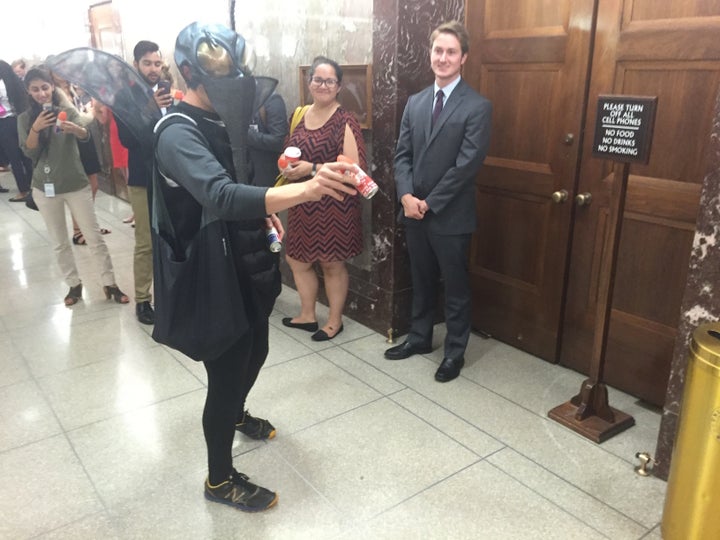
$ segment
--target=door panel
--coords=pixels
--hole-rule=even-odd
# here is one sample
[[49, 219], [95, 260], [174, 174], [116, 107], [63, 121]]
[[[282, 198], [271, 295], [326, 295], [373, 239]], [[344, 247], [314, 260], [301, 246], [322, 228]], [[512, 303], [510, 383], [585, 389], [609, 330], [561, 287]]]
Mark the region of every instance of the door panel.
[[572, 206], [569, 201], [554, 203], [551, 194], [564, 189], [572, 195], [577, 162], [590, 50], [590, 29], [586, 23], [592, 19], [593, 0], [471, 0], [466, 7], [467, 24], [471, 34], [470, 52], [464, 74], [469, 83], [493, 102], [493, 131], [489, 154], [477, 180], [479, 226], [471, 247], [470, 271], [473, 288], [473, 326], [546, 359], [556, 360]]
[[[587, 373], [595, 328], [596, 307], [614, 163], [591, 157], [592, 140], [583, 140], [583, 132], [593, 133], [597, 99], [600, 93], [659, 96], [650, 163], [631, 165], [616, 274], [604, 381], [653, 403], [663, 403], [698, 208], [701, 185], [709, 155], [709, 136], [720, 79], [720, 0], [589, 0], [585, 1], [527, 0], [468, 0], [466, 11], [472, 47], [463, 76], [494, 103], [493, 135], [489, 155], [477, 181], [479, 227], [472, 244], [470, 267], [473, 290], [473, 326], [541, 357]], [[579, 193], [591, 193], [591, 205], [577, 206], [571, 201]], [[569, 199], [563, 204], [552, 203], [550, 195], [566, 189]], [[569, 145], [563, 144], [567, 133], [575, 135]]]
[[[708, 143], [720, 72], [720, 49], [716, 37], [720, 28], [720, 3], [691, 0], [660, 2], [648, 0], [600, 0], [598, 4], [597, 27], [587, 115], [589, 127], [595, 125], [595, 108], [598, 94], [658, 95], [658, 106], [649, 165], [631, 165], [618, 259], [605, 370], [605, 382], [658, 405], [663, 404], [698, 208], [700, 189], [709, 150]], [[585, 373], [589, 367], [596, 299], [597, 278], [604, 232], [602, 223], [607, 210], [613, 163], [583, 156], [580, 166], [578, 190], [593, 193], [593, 205], [577, 212], [574, 227], [566, 307], [560, 362]], [[583, 155], [590, 156], [591, 141], [585, 141]]]

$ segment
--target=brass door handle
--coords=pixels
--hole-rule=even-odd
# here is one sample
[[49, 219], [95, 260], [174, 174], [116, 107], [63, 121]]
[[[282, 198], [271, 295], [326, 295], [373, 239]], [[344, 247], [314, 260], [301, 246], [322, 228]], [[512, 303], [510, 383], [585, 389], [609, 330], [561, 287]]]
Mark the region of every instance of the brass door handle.
[[592, 200], [592, 196], [591, 193], [580, 193], [582, 194], [578, 194], [575, 198], [575, 201], [578, 206], [589, 206]]
[[565, 202], [568, 198], [569, 194], [568, 194], [567, 190], [562, 189], [553, 193], [551, 197], [553, 201], [554, 202], [558, 204]]

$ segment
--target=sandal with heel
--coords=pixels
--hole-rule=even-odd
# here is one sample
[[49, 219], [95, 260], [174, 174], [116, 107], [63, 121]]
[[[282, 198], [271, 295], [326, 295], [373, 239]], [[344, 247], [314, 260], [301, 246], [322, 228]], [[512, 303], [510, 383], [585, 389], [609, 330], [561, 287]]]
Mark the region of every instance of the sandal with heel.
[[122, 292], [115, 284], [110, 286], [104, 286], [103, 288], [106, 298], [108, 299], [112, 298], [115, 302], [121, 304], [125, 304], [129, 303], [129, 297]]
[[77, 230], [73, 232], [72, 241], [75, 246], [76, 245], [87, 245], [87, 243], [82, 232], [78, 230]]
[[74, 287], [70, 287], [69, 291], [64, 300], [64, 304], [67, 306], [71, 306], [77, 303], [81, 299], [82, 295], [82, 284], [78, 284], [78, 285]]

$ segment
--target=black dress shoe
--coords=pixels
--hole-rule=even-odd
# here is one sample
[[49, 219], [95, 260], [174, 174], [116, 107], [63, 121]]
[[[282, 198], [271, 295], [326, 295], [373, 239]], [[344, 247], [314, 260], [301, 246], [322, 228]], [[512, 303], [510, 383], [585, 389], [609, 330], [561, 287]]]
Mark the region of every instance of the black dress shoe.
[[139, 322], [143, 324], [150, 325], [154, 325], [154, 311], [149, 301], [144, 301], [136, 304], [136, 315]]
[[399, 345], [388, 349], [384, 353], [384, 358], [391, 360], [400, 360], [405, 359], [415, 354], [427, 354], [433, 351], [431, 346], [423, 347], [412, 344], [406, 341]]
[[448, 382], [458, 377], [464, 365], [464, 358], [462, 358], [455, 360], [449, 358], [445, 358], [435, 373], [435, 380], [439, 382]]
[[282, 319], [282, 324], [287, 327], [299, 329], [304, 330], [310, 332], [316, 332], [318, 329], [318, 322], [302, 323], [298, 323], [292, 322], [292, 317], [287, 317]]

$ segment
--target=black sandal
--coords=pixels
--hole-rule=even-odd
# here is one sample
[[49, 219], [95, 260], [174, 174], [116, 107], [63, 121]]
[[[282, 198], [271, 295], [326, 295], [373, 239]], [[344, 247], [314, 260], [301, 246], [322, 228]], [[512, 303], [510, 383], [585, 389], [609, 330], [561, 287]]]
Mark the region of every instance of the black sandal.
[[104, 286], [103, 289], [107, 299], [113, 298], [114, 302], [121, 304], [125, 304], [129, 303], [129, 297], [122, 292], [115, 284], [111, 286]]
[[84, 237], [82, 232], [78, 230], [74, 232], [72, 239], [74, 245], [87, 245], [87, 243]]
[[64, 300], [65, 305], [69, 307], [77, 303], [81, 299], [82, 295], [82, 284], [78, 284], [78, 285], [74, 287], [70, 287], [69, 291]]

